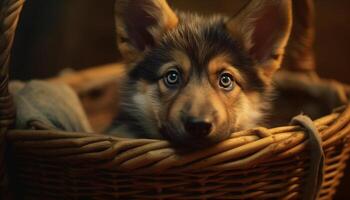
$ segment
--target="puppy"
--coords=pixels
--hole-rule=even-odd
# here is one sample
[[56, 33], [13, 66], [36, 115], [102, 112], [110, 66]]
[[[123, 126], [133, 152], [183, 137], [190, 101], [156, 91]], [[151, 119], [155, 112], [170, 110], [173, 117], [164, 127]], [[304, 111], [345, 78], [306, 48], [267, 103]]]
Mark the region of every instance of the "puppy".
[[229, 137], [232, 132], [257, 126], [264, 116], [264, 112], [268, 109], [272, 90], [271, 80], [274, 73], [280, 66], [286, 44], [290, 34], [292, 21], [291, 12], [291, 0], [251, 0], [239, 13], [232, 17], [220, 15], [204, 16], [192, 13], [174, 12], [169, 6], [165, 0], [117, 0], [115, 5], [116, 19], [117, 45], [126, 62], [127, 67], [127, 75], [123, 81], [119, 111], [114, 125], [118, 127], [114, 132], [118, 135], [137, 138], [161, 138], [169, 140], [172, 144], [193, 147], [200, 147], [209, 145]]

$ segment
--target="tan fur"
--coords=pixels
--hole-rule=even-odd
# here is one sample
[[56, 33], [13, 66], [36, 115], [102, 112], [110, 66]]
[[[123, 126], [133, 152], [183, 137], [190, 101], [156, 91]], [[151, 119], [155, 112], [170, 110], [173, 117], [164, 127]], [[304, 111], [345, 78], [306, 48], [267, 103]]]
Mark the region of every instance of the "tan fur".
[[190, 70], [191, 66], [191, 61], [188, 55], [187, 55], [183, 52], [178, 50], [174, 50], [170, 53], [174, 61], [180, 66], [181, 66], [182, 70], [186, 72], [187, 74]]
[[[170, 108], [167, 108], [164, 110], [168, 110], [168, 113], [162, 113], [165, 120], [173, 122], [174, 124], [178, 124], [178, 127], [182, 127], [181, 114], [185, 112], [188, 115], [196, 117], [210, 117], [214, 118], [215, 123], [212, 134], [208, 136], [209, 140], [212, 137], [217, 137], [217, 134], [221, 133], [217, 131], [220, 127], [220, 126], [228, 122], [227, 120], [229, 116], [228, 115], [227, 108], [222, 99], [217, 94], [215, 90], [214, 90], [206, 84], [200, 84], [200, 80], [191, 80], [191, 83], [188, 84], [187, 87], [180, 91], [176, 97], [172, 101], [170, 105], [169, 103]], [[211, 107], [215, 107], [215, 114], [211, 112]], [[186, 106], [190, 104], [192, 106]]]
[[242, 73], [240, 73], [238, 69], [231, 65], [232, 61], [228, 56], [224, 54], [220, 54], [210, 60], [208, 66], [208, 72], [212, 78], [217, 79], [217, 74], [220, 72], [225, 70], [230, 72], [234, 77], [237, 82], [241, 84], [245, 84], [245, 80]]
[[242, 130], [251, 128], [255, 127], [260, 123], [261, 123], [263, 119], [262, 120], [263, 115], [264, 107], [267, 107], [267, 105], [260, 97], [257, 93], [246, 93], [248, 94], [241, 95], [240, 103], [241, 105], [235, 126], [237, 130]]
[[[167, 73], [168, 70], [173, 67], [178, 65], [178, 63], [174, 61], [172, 62], [170, 62], [165, 64], [161, 66], [159, 72], [158, 71], [159, 76], [162, 76]], [[160, 92], [163, 94], [167, 92], [168, 92], [172, 93], [171, 92], [165, 85], [163, 79], [160, 79], [158, 82], [158, 87]]]
[[[135, 116], [140, 118], [140, 120], [143, 124], [143, 126], [147, 132], [154, 133], [158, 132], [157, 131], [157, 127], [161, 125], [161, 121], [159, 117], [160, 102], [155, 99], [154, 97], [158, 88], [157, 88], [156, 84], [150, 85], [145, 82], [142, 81], [138, 83], [138, 85], [139, 91], [135, 93], [132, 99], [132, 104], [137, 105], [138, 110], [134, 112]], [[154, 126], [155, 123], [158, 126]]]
[[169, 69], [170, 68], [176, 66], [180, 68], [185, 74], [186, 75], [188, 74], [191, 68], [191, 62], [189, 57], [185, 53], [178, 50], [174, 50], [170, 52], [170, 54], [173, 60], [172, 62], [166, 63], [161, 66], [159, 70], [159, 75], [162, 75], [166, 73]]
[[282, 60], [282, 56], [280, 56], [277, 60], [273, 59], [270, 59], [261, 64], [259, 64], [256, 66], [255, 67], [258, 72], [259, 76], [265, 83], [265, 84], [270, 85], [272, 84], [272, 77], [279, 68]]
[[162, 10], [162, 17], [163, 21], [162, 28], [163, 26], [165, 30], [169, 30], [176, 27], [178, 23], [178, 18], [174, 12], [169, 6], [166, 1], [167, 0], [152, 0], [156, 3], [154, 4], [158, 4], [159, 9]]
[[[173, 50], [170, 54], [173, 59], [173, 61], [168, 63], [166, 63], [160, 67], [158, 74], [160, 76], [166, 74], [169, 69], [175, 66], [179, 68], [181, 68], [181, 70], [183, 73], [184, 78], [187, 79], [191, 69], [191, 62], [189, 58], [185, 53], [178, 50]], [[158, 86], [160, 91], [163, 93], [167, 92], [169, 90], [168, 89], [164, 84], [163, 80], [159, 80]]]
[[[213, 130], [213, 135], [209, 135], [208, 137], [215, 137], [215, 134], [219, 134], [221, 132], [215, 130], [222, 126], [231, 126], [230, 130], [235, 130], [244, 128], [253, 127], [258, 123], [258, 119], [262, 116], [261, 110], [255, 96], [244, 94], [238, 84], [231, 92], [222, 92], [220, 88], [218, 88], [218, 73], [221, 71], [228, 71], [234, 76], [237, 81], [244, 83], [245, 81], [242, 74], [239, 70], [230, 65], [228, 57], [224, 55], [219, 55], [210, 60], [208, 66], [208, 76], [199, 77], [197, 76], [188, 77], [188, 74], [191, 68], [185, 68], [183, 71], [185, 72], [185, 76], [189, 79], [186, 87], [175, 91], [169, 91], [164, 85], [162, 80], [159, 81], [158, 87], [162, 94], [159, 113], [159, 119], [166, 121], [170, 121], [175, 124], [181, 127], [181, 113], [185, 111], [190, 115], [199, 117], [204, 115], [213, 116], [215, 115], [215, 126]], [[188, 56], [180, 52], [176, 52], [176, 58], [178, 63], [187, 63]], [[168, 63], [161, 67], [161, 71], [174, 65], [174, 63]], [[206, 112], [208, 109], [215, 109], [215, 114]], [[190, 108], [185, 106], [191, 104]], [[233, 125], [227, 125], [227, 123], [231, 123]], [[185, 64], [179, 66], [187, 66]], [[178, 59], [183, 59], [182, 61]]]

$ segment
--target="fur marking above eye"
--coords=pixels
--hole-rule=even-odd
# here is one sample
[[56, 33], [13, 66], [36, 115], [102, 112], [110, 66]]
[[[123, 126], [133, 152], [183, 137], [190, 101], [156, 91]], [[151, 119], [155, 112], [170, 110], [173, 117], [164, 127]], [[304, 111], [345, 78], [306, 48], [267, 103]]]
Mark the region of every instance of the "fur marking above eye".
[[220, 74], [219, 79], [219, 84], [220, 88], [225, 89], [223, 90], [229, 91], [233, 89], [234, 85], [234, 80], [233, 76], [229, 73], [228, 72], [224, 72]]
[[181, 75], [179, 71], [180, 70], [175, 69], [171, 69], [164, 75], [163, 79], [165, 84], [168, 88], [173, 88], [179, 85], [179, 84], [181, 80]]

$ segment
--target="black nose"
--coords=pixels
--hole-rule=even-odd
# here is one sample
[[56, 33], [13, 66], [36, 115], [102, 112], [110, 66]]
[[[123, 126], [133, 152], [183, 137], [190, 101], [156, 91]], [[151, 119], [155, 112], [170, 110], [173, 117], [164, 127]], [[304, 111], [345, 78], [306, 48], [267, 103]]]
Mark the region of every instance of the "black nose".
[[209, 135], [209, 132], [210, 134], [212, 128], [212, 124], [211, 120], [207, 119], [192, 118], [188, 118], [185, 123], [185, 128], [188, 133], [196, 137], [203, 137]]

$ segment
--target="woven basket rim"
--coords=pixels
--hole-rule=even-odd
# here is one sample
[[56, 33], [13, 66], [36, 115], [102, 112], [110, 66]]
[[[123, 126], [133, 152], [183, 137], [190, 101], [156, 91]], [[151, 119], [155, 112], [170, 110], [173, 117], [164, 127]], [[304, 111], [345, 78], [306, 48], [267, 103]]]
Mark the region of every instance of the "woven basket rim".
[[[256, 165], [260, 163], [282, 160], [300, 155], [307, 148], [308, 138], [306, 132], [301, 126], [282, 126], [269, 129], [260, 127], [233, 133], [230, 138], [210, 147], [194, 152], [180, 154], [173, 149], [168, 141], [151, 139], [138, 139], [120, 138], [112, 136], [98, 134], [75, 132], [70, 132], [46, 129], [38, 123], [33, 123], [33, 127], [42, 130], [9, 130], [6, 136], [8, 141], [14, 146], [16, 151], [21, 152], [25, 151], [29, 155], [33, 155], [56, 162], [69, 162], [73, 164], [92, 163], [97, 163], [96, 166], [107, 169], [138, 172], [142, 173], [172, 171], [172, 172], [200, 170], [227, 170], [248, 168]], [[328, 148], [333, 145], [342, 141], [347, 138], [350, 130], [350, 105], [337, 109], [335, 112], [320, 118], [314, 121], [315, 126], [319, 132], [323, 141], [323, 148]]]

